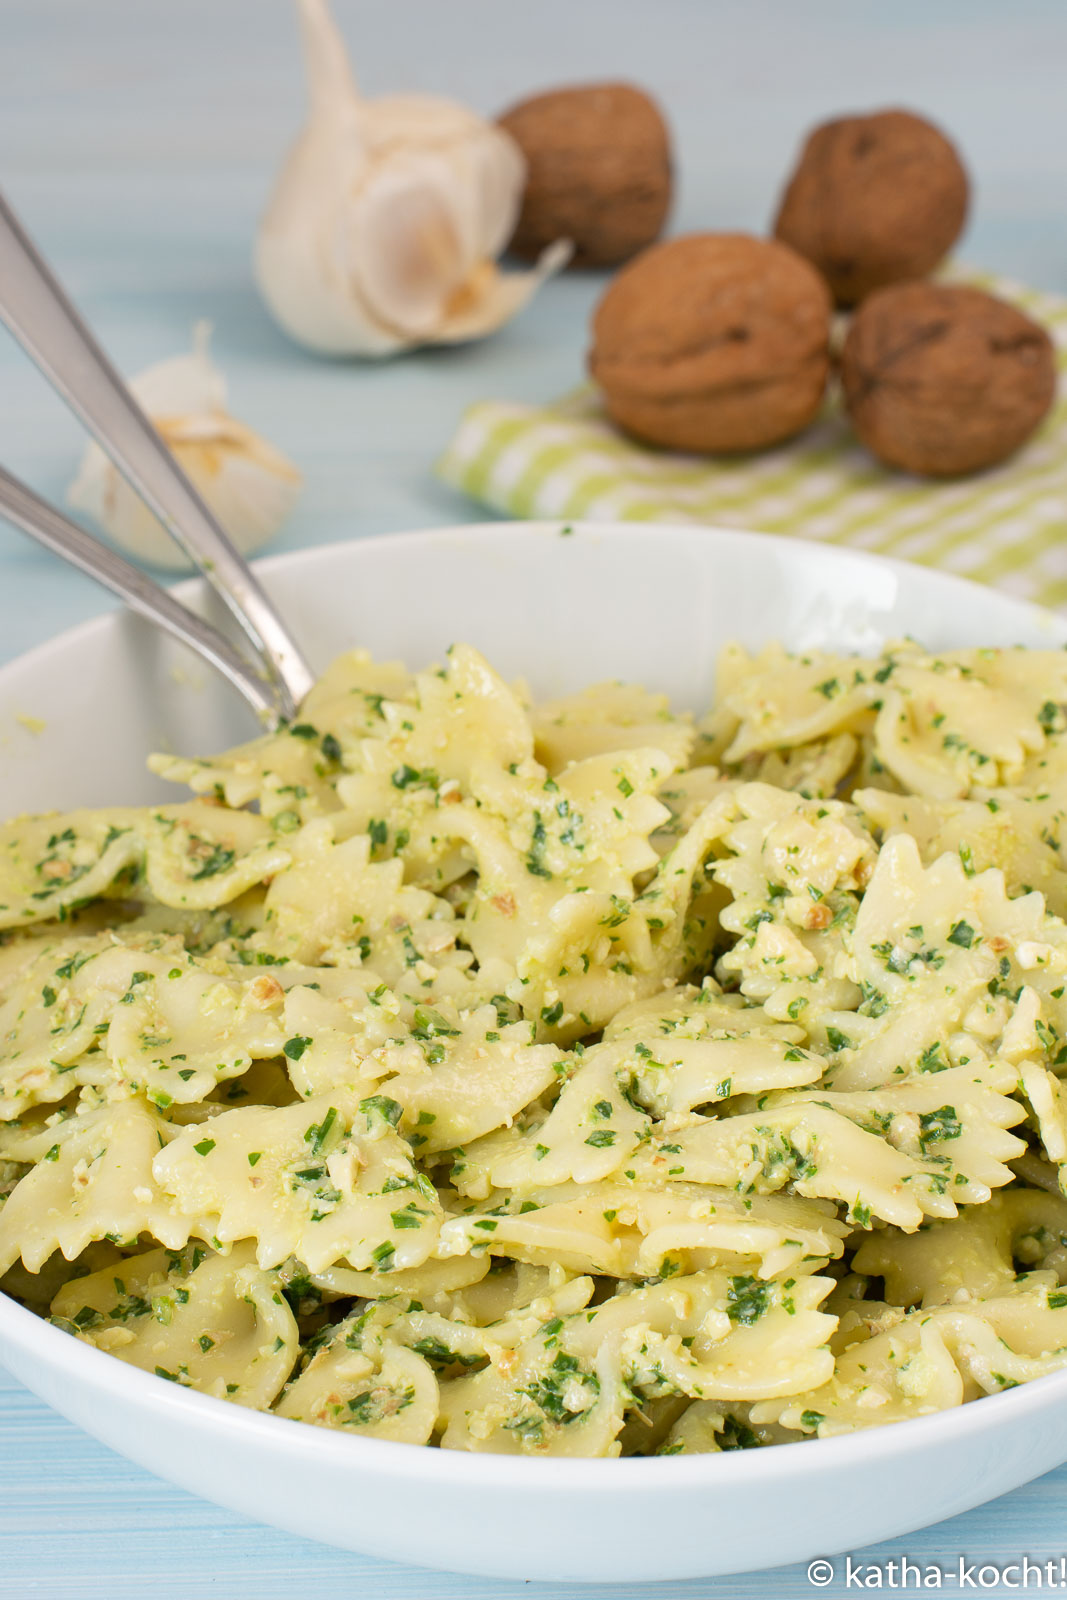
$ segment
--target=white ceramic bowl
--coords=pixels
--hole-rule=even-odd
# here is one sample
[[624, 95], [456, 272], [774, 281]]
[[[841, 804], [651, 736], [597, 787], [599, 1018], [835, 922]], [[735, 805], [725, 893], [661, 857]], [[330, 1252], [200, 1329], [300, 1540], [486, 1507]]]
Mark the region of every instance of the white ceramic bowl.
[[[246, 1515], [325, 1542], [389, 1558], [490, 1576], [614, 1582], [707, 1576], [766, 1567], [863, 1546], [968, 1509], [1048, 1470], [1067, 1458], [1067, 1372], [937, 1416], [831, 1440], [703, 1457], [578, 1461], [459, 1454], [349, 1437], [246, 1410], [174, 1386], [77, 1342], [0, 1294], [0, 1359], [29, 1388], [100, 1440], [172, 1482]], [[506, 675], [524, 675], [541, 695], [613, 676], [640, 681], [693, 708], [707, 703], [717, 651], [727, 639], [859, 649], [908, 632], [933, 646], [1064, 644], [1066, 623], [982, 588], [913, 567], [796, 541], [702, 529], [625, 525], [508, 525], [450, 529], [327, 547], [268, 560], [258, 568], [317, 666], [354, 643], [422, 667], [458, 638], [479, 646]], [[142, 770], [150, 747], [205, 752], [250, 734], [251, 720], [228, 690], [136, 619], [118, 614], [87, 623], [0, 670], [2, 813], [153, 799], [165, 791]], [[9, 732], [16, 715], [41, 717], [44, 733]]]

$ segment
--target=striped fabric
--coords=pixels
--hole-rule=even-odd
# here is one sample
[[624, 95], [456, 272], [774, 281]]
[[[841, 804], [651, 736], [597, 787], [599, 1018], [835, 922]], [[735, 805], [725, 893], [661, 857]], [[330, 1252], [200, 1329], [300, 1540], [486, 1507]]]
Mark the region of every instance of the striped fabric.
[[[496, 511], [517, 517], [702, 522], [817, 539], [921, 562], [1002, 587], [1048, 606], [1067, 605], [1067, 386], [1063, 384], [1053, 412], [1034, 439], [1007, 463], [971, 478], [933, 483], [883, 468], [851, 436], [836, 397], [830, 398], [820, 419], [799, 438], [756, 457], [713, 459], [669, 454], [640, 446], [612, 430], [599, 405], [596, 391], [589, 385], [542, 409], [490, 400], [469, 408], [437, 468], [444, 480]], [[1032, 290], [1004, 279], [961, 271], [953, 275], [1010, 299], [1047, 326], [1056, 342], [1061, 373], [1067, 370], [1067, 298]]]

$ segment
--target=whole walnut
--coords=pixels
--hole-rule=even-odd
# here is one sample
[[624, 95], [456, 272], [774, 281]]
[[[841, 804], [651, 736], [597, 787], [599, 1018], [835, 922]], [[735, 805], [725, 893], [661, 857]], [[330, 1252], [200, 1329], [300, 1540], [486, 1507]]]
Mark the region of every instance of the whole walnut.
[[847, 410], [861, 441], [886, 464], [926, 476], [950, 477], [978, 470], [1006, 458], [1032, 434], [1053, 403], [1057, 383], [1054, 347], [1045, 330], [1013, 306], [974, 287], [912, 283], [883, 289], [866, 300], [855, 316], [842, 351], [842, 379]]
[[641, 439], [678, 450], [713, 453], [748, 451], [776, 443], [806, 427], [818, 411], [827, 380], [831, 306], [826, 284], [810, 265], [785, 245], [738, 234], [700, 234], [681, 237], [650, 248], [618, 274], [602, 297], [594, 317], [590, 371], [602, 389], [607, 412], [618, 425]]
[[629, 258], [659, 236], [670, 206], [672, 192], [670, 134], [660, 110], [648, 95], [631, 85], [607, 83], [556, 90], [522, 101], [501, 115], [498, 123], [517, 141], [528, 163], [528, 176], [521, 212], [509, 249], [521, 257], [534, 258], [557, 239], [570, 238], [576, 249], [571, 263], [585, 266], [613, 265]]
[[878, 287], [929, 275], [962, 233], [970, 193], [967, 175], [954, 145], [930, 122], [905, 110], [889, 110], [867, 115], [848, 116], [822, 124], [812, 131], [782, 198], [773, 230], [776, 236], [803, 254], [825, 275], [839, 307], [853, 306]]

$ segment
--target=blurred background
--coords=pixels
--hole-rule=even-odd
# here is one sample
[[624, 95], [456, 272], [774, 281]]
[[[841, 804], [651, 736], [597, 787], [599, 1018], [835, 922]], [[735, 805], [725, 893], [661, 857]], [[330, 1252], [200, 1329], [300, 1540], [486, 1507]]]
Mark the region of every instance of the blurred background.
[[[0, 182], [121, 368], [128, 373], [187, 348], [195, 319], [214, 322], [213, 352], [230, 383], [230, 408], [293, 458], [307, 478], [299, 506], [272, 549], [482, 515], [431, 475], [466, 403], [489, 397], [546, 402], [582, 379], [589, 312], [605, 281], [604, 273], [571, 273], [552, 282], [523, 314], [490, 339], [464, 348], [415, 353], [384, 364], [322, 361], [290, 344], [264, 311], [250, 276], [251, 236], [281, 158], [301, 125], [306, 101], [295, 16], [284, 0], [2, 0], [4, 91], [0, 98]], [[976, 187], [970, 222], [958, 253], [963, 262], [1067, 292], [1067, 7], [1057, 0], [895, 0], [892, 6], [849, 0], [572, 0], [334, 0], [362, 89], [439, 91], [490, 114], [534, 90], [596, 79], [631, 78], [659, 97], [674, 128], [678, 200], [668, 229], [767, 229], [782, 181], [810, 124], [839, 112], [904, 104], [938, 121], [962, 148]], [[6, 337], [0, 338], [0, 432], [3, 462], [50, 496], [62, 495], [83, 445], [79, 428]], [[91, 587], [0, 528], [0, 586], [19, 582], [17, 612], [4, 618], [3, 655], [10, 655], [104, 603]]]

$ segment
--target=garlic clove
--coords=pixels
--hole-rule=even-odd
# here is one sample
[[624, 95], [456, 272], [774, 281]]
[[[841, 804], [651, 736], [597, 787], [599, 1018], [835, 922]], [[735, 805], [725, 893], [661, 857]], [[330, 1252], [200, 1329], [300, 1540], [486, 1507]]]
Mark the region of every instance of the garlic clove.
[[431, 338], [451, 297], [469, 276], [470, 265], [463, 235], [461, 205], [454, 204], [447, 164], [434, 155], [406, 156], [382, 170], [362, 198], [351, 220], [350, 260], [352, 273], [372, 314], [402, 337], [414, 340]]
[[[266, 440], [225, 411], [226, 381], [208, 355], [209, 324], [196, 325], [193, 352], [155, 364], [130, 382], [130, 387], [179, 462], [235, 545], [246, 555], [273, 537], [294, 504], [303, 481], [298, 469]], [[116, 544], [143, 561], [172, 570], [189, 570], [193, 565], [98, 445], [90, 443], [67, 495], [68, 503], [96, 521]]]
[[439, 97], [411, 94], [363, 100], [356, 89], [342, 40], [323, 0], [298, 0], [310, 90], [310, 118], [283, 167], [256, 237], [255, 272], [262, 294], [279, 323], [296, 341], [323, 353], [380, 357], [414, 346], [482, 336], [513, 316], [561, 261], [550, 251], [536, 269], [502, 280], [494, 262], [514, 229], [525, 180], [525, 161], [512, 137], [466, 108]]

